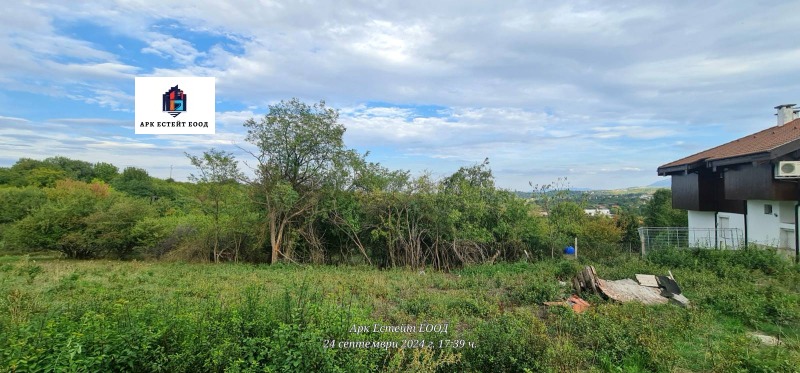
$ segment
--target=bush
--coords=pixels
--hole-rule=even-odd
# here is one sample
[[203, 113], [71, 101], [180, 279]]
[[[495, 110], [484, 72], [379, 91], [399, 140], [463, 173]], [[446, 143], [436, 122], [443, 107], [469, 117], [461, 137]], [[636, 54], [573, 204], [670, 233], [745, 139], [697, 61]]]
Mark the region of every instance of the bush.
[[136, 256], [136, 241], [132, 233], [133, 228], [141, 219], [154, 215], [154, 210], [146, 201], [133, 198], [111, 191], [109, 187], [101, 182], [89, 184], [71, 180], [58, 181], [55, 188], [44, 190], [47, 198], [38, 208], [6, 230], [4, 235], [6, 244], [10, 249], [25, 250], [57, 250], [72, 258], [112, 257], [127, 258]]
[[740, 250], [727, 250], [693, 249], [688, 250], [674, 249], [659, 250], [648, 253], [647, 260], [653, 263], [673, 268], [708, 269], [722, 275], [731, 270], [758, 270], [767, 275], [775, 275], [787, 273], [791, 267], [791, 263], [778, 255], [775, 250], [767, 249], [748, 248]]
[[681, 335], [686, 331], [691, 331], [695, 324], [687, 324], [684, 311], [662, 306], [647, 306], [636, 303], [629, 303], [621, 305], [595, 305], [593, 311], [578, 315], [566, 309], [552, 309], [550, 313], [560, 319], [558, 332], [571, 340], [576, 348], [588, 351], [592, 359], [606, 371], [669, 371], [674, 364], [675, 352], [668, 342], [659, 337], [665, 335]]
[[510, 302], [515, 305], [523, 305], [540, 304], [546, 301], [550, 301], [560, 299], [562, 295], [562, 289], [556, 281], [532, 281], [514, 287], [509, 290], [507, 297]]
[[152, 217], [141, 220], [132, 228], [132, 234], [136, 239], [138, 249], [147, 255], [158, 258], [166, 256], [172, 259], [195, 260], [205, 261], [210, 259], [212, 240], [211, 217], [200, 215], [184, 215], [182, 216]]
[[583, 268], [580, 264], [573, 260], [563, 260], [558, 263], [556, 274], [558, 278], [564, 281], [569, 281], [579, 273]]
[[32, 187], [26, 187], [24, 188], [4, 188], [0, 189], [0, 224], [11, 223], [22, 219], [33, 212], [47, 201], [47, 197], [43, 189]]
[[155, 212], [149, 203], [141, 199], [137, 199], [118, 194], [116, 194], [100, 203], [96, 211], [84, 219], [86, 226], [83, 236], [93, 246], [102, 251], [103, 256], [129, 259], [141, 255], [137, 250], [137, 242], [134, 229], [138, 222], [147, 217], [153, 216]]
[[460, 371], [491, 372], [505, 372], [542, 371], [546, 370], [546, 362], [544, 358], [548, 344], [548, 338], [545, 327], [542, 321], [528, 311], [522, 310], [502, 315], [495, 319], [482, 321], [469, 335], [466, 339], [470, 341], [475, 341], [475, 348], [468, 348], [464, 349]]

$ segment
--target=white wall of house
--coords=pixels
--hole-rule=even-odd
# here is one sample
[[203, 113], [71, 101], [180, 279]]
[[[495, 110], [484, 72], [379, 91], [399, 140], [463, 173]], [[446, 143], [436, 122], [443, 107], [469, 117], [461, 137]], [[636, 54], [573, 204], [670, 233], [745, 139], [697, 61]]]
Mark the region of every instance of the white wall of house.
[[715, 228], [715, 213], [706, 211], [696, 211], [688, 210], [688, 227], [690, 228], [688, 238], [690, 247], [714, 247], [714, 238], [713, 231], [708, 231], [694, 230], [697, 229], [711, 229]]
[[749, 241], [758, 244], [792, 250], [793, 252], [795, 246], [794, 217], [794, 201], [779, 201], [751, 200], [747, 201], [748, 221], [748, 231]]
[[[795, 245], [794, 211], [795, 201], [748, 200], [747, 205], [747, 225], [748, 241], [752, 243], [774, 247], [785, 250], [787, 255], [794, 255]], [[688, 211], [689, 241], [690, 246], [697, 247], [714, 247], [715, 237], [718, 246], [733, 245], [740, 243], [736, 238], [727, 237], [727, 232], [720, 232], [714, 237], [715, 219], [715, 213], [706, 211]], [[745, 214], [719, 212], [716, 217], [716, 228], [738, 228], [743, 236], [745, 229]], [[710, 229], [709, 231], [691, 230], [695, 228]]]
[[717, 227], [723, 229], [728, 228], [739, 230], [737, 231], [720, 230], [717, 236], [718, 244], [718, 248], [733, 247], [744, 247], [744, 241], [745, 219], [745, 214], [741, 214], [722, 212], [717, 213]]
[[[739, 214], [723, 212], [716, 213], [716, 225], [715, 222], [715, 212], [701, 211], [688, 211], [689, 243], [690, 247], [729, 247], [731, 246], [738, 247], [744, 244], [744, 236], [745, 218], [744, 214]], [[738, 229], [738, 232], [734, 231], [721, 230], [715, 233], [714, 228], [725, 228]]]

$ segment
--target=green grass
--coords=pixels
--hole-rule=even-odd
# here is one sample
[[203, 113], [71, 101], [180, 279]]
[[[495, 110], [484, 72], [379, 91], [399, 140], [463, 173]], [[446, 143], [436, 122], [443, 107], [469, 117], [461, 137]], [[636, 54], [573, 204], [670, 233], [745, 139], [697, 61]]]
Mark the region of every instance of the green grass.
[[[600, 276], [607, 279], [629, 278], [636, 273], [665, 274], [670, 268], [694, 306], [690, 310], [671, 305], [616, 304], [593, 296], [587, 298], [594, 305], [588, 313], [575, 314], [565, 308], [544, 308], [540, 302], [560, 299], [571, 292], [558, 281], [569, 279], [581, 265], [563, 261], [472, 266], [449, 273], [358, 267], [140, 262], [63, 260], [53, 256], [0, 256], [0, 369], [11, 371], [278, 371], [572, 371], [796, 371], [800, 355], [800, 269], [759, 252], [721, 253], [670, 252], [643, 259], [622, 257], [595, 265]], [[324, 348], [325, 339], [341, 341], [401, 341], [405, 339], [460, 340], [474, 344], [463, 348], [352, 349]], [[349, 333], [351, 325], [401, 325], [448, 322], [449, 334]], [[761, 346], [746, 335], [753, 330], [781, 337], [783, 345], [776, 347]]]

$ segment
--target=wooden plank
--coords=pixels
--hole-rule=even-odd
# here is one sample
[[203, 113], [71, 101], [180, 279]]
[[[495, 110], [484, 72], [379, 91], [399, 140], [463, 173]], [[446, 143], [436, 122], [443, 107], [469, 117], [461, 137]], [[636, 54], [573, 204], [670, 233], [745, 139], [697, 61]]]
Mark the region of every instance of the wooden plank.
[[636, 274], [635, 276], [638, 283], [643, 286], [658, 288], [659, 286], [655, 275], [640, 274]]
[[633, 301], [640, 302], [644, 304], [664, 304], [668, 302], [668, 298], [661, 296], [659, 289], [639, 285], [635, 280], [628, 279], [613, 281], [608, 281], [600, 279], [598, 282], [598, 289], [609, 298], [623, 303]]

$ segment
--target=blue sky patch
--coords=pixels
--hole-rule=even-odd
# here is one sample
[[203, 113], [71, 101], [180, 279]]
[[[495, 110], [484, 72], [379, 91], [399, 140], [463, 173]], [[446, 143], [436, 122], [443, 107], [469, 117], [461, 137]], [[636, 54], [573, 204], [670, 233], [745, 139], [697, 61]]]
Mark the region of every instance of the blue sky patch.
[[[142, 40], [127, 36], [109, 27], [87, 22], [65, 21], [56, 19], [54, 22], [54, 26], [60, 34], [91, 43], [95, 48], [117, 56], [120, 62], [130, 65], [137, 66], [148, 72], [154, 67], [164, 64], [164, 59], [152, 54], [141, 53], [142, 49], [149, 45]], [[83, 62], [75, 58], [69, 59], [58, 57], [55, 61], [64, 62]]]

